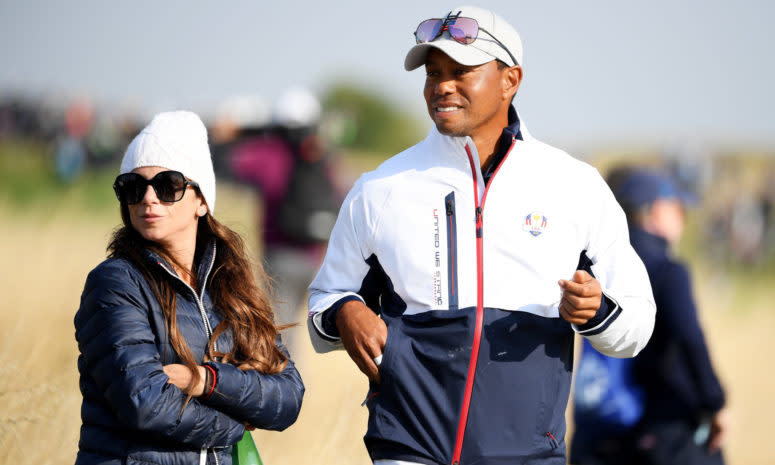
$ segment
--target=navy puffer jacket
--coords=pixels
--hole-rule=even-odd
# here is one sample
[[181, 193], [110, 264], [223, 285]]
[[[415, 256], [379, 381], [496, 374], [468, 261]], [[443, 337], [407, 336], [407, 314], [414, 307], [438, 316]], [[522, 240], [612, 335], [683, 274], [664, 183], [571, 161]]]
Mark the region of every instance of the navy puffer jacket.
[[[217, 374], [216, 392], [206, 400], [193, 398], [181, 413], [187, 395], [170, 383], [162, 368], [164, 364], [181, 363], [172, 347], [166, 332], [162, 310], [148, 283], [139, 270], [127, 260], [114, 258], [103, 261], [88, 276], [75, 319], [76, 337], [80, 352], [78, 363], [83, 400], [81, 412], [82, 424], [76, 465], [97, 464], [198, 464], [202, 455], [206, 455], [208, 464], [231, 465], [231, 446], [242, 438], [245, 423], [264, 429], [281, 430], [292, 424], [298, 416], [304, 391], [302, 380], [291, 360], [280, 374], [268, 375], [253, 371], [242, 371], [232, 365], [212, 362]], [[203, 360], [211, 331], [220, 323], [220, 317], [204, 285], [199, 296], [172, 271], [172, 267], [151, 252], [146, 252], [147, 259], [167, 273], [177, 295], [177, 323], [196, 360]], [[197, 282], [206, 284], [214, 261], [215, 245], [203, 253], [198, 270]], [[216, 342], [218, 350], [228, 352], [234, 343], [231, 331], [225, 331]]]

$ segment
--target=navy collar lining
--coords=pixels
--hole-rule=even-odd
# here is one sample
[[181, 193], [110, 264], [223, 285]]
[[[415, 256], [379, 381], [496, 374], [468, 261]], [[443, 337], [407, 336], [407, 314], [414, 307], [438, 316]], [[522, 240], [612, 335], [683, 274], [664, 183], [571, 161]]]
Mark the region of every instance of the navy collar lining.
[[509, 107], [508, 116], [509, 125], [504, 128], [499, 141], [498, 150], [482, 174], [486, 185], [488, 183], [495, 170], [499, 165], [511, 146], [513, 139], [523, 140], [520, 125], [520, 121], [517, 113], [513, 105]]

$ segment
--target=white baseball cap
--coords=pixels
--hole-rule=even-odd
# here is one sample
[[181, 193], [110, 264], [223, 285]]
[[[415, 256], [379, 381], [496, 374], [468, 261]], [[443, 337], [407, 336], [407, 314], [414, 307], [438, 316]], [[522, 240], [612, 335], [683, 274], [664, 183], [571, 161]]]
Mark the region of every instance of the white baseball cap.
[[439, 49], [458, 63], [468, 66], [476, 66], [497, 59], [505, 63], [509, 66], [522, 65], [522, 58], [523, 52], [521, 39], [515, 29], [504, 20], [491, 11], [471, 6], [463, 6], [454, 8], [441, 18], [442, 22], [446, 18], [452, 19], [456, 17], [475, 19], [478, 24], [479, 30], [476, 38], [471, 44], [462, 44], [453, 39], [448, 31], [444, 31], [432, 41], [418, 44], [411, 48], [406, 56], [404, 66], [407, 71], [411, 71], [425, 64], [428, 51], [432, 48]]

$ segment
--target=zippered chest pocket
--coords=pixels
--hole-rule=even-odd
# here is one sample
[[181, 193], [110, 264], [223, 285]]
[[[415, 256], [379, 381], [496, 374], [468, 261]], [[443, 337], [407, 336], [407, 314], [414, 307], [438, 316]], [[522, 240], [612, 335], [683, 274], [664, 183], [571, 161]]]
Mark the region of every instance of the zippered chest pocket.
[[475, 277], [475, 249], [473, 204], [457, 191], [436, 191], [424, 197], [412, 196], [407, 193], [396, 193], [382, 216], [401, 218], [395, 221], [382, 221], [376, 241], [376, 254], [383, 269], [395, 287], [395, 291], [407, 305], [406, 312], [410, 314], [431, 310], [455, 310], [475, 305], [475, 286], [472, 281]]
[[458, 233], [457, 232], [457, 225], [455, 199], [454, 191], [448, 194], [445, 198], [445, 202], [447, 250], [447, 286], [448, 306], [450, 310], [457, 310], [459, 301], [458, 296], [459, 289], [458, 284], [457, 242]]

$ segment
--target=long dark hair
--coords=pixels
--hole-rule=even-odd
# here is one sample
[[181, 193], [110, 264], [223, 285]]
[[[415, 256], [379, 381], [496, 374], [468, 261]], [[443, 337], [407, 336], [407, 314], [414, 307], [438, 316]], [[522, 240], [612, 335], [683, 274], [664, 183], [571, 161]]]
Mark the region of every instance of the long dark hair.
[[[256, 280], [243, 240], [238, 234], [219, 222], [209, 212], [198, 220], [196, 244], [197, 256], [214, 239], [217, 249], [213, 270], [209, 276], [209, 290], [212, 301], [222, 317], [221, 323], [216, 327], [207, 349], [207, 355], [211, 360], [217, 357], [224, 363], [231, 363], [244, 370], [252, 369], [268, 374], [281, 372], [287, 364], [287, 358], [276, 345], [277, 332], [289, 326], [276, 325], [273, 318], [268, 278], [262, 269], [258, 267]], [[176, 295], [169, 278], [163, 270], [149, 262], [143, 255], [143, 249], [151, 250], [180, 269], [179, 265], [159, 244], [145, 239], [132, 227], [127, 205], [121, 203], [123, 226], [115, 230], [107, 248], [109, 257], [125, 258], [135, 265], [145, 277], [162, 308], [168, 336], [172, 346], [179, 358], [193, 372], [192, 386], [200, 381], [198, 363], [178, 328], [176, 318]], [[213, 344], [221, 333], [232, 330], [234, 343], [230, 352], [215, 352]], [[199, 287], [208, 286], [208, 283], [197, 283]]]

